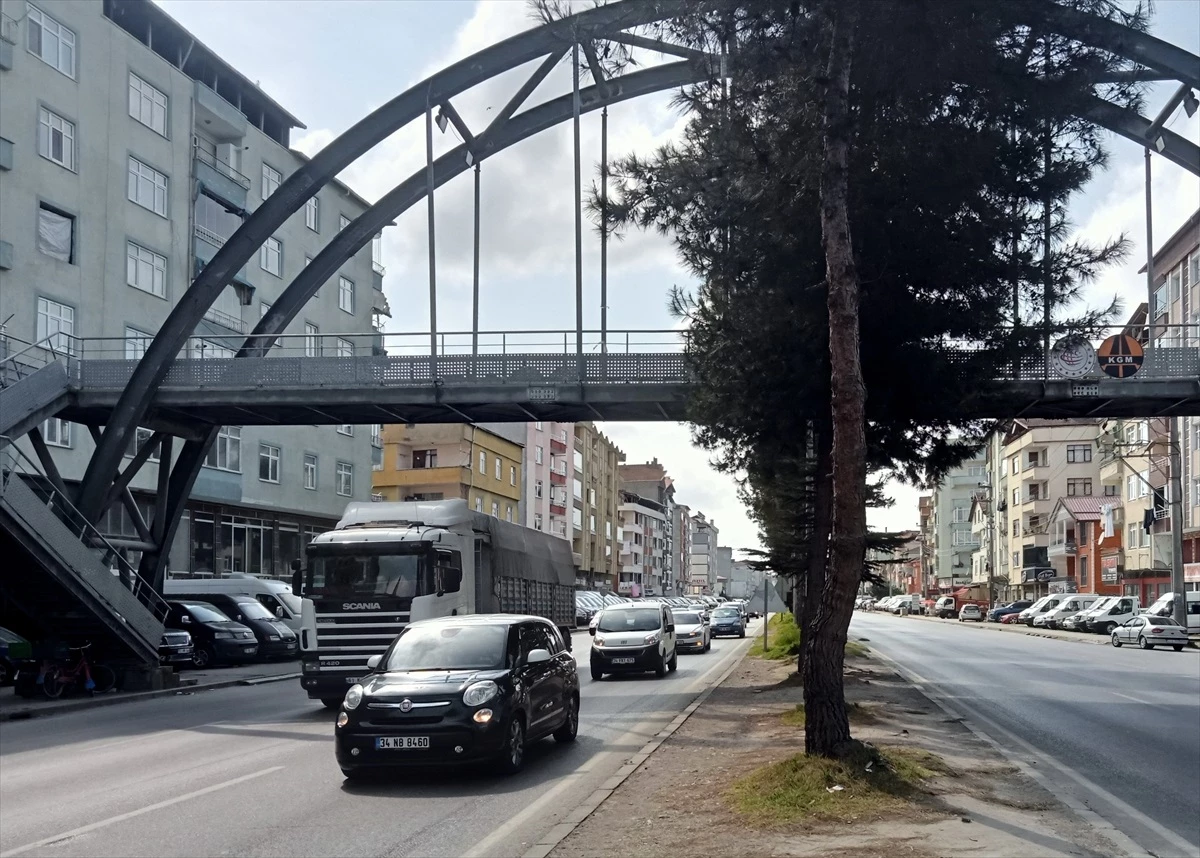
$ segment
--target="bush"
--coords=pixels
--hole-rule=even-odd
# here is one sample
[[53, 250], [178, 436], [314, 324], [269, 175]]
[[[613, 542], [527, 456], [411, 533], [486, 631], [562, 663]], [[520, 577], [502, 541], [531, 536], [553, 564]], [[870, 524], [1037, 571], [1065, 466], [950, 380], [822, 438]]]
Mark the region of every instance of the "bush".
[[764, 652], [761, 637], [751, 646], [750, 655], [771, 660], [783, 660], [795, 658], [800, 650], [800, 632], [790, 612], [783, 612], [772, 615], [768, 628], [768, 639], [769, 649]]

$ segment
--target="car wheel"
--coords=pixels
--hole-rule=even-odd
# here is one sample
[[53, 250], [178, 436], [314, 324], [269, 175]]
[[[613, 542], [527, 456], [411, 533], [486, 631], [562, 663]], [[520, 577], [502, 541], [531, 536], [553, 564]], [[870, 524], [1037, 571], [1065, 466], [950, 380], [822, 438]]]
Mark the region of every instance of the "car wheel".
[[1105, 633], [1111, 634], [1117, 627], [1116, 623], [1110, 622], [1105, 624], [1103, 628]]
[[677, 649], [672, 655], [671, 659], [668, 665], [668, 669], [670, 672], [674, 672], [677, 670], [678, 652]]
[[1114, 648], [1119, 648], [1123, 645], [1114, 631], [1111, 635], [1111, 643]]
[[327, 709], [331, 710], [335, 710], [339, 709], [342, 702], [342, 698], [322, 698], [321, 701], [322, 705]]
[[1143, 635], [1139, 635], [1138, 642], [1139, 645], [1142, 649], [1149, 650], [1154, 648], [1154, 644], [1150, 643]]
[[654, 670], [655, 676], [658, 678], [664, 678], [667, 672], [667, 665], [665, 657], [660, 654], [659, 662], [658, 663]]
[[566, 716], [562, 725], [553, 734], [554, 739], [560, 743], [570, 743], [575, 741], [577, 734], [578, 724], [579, 701], [577, 696], [571, 694], [566, 701]]
[[745, 638], [745, 632], [743, 629], [739, 634], [739, 638]]
[[1173, 645], [1173, 649], [1177, 652], [1181, 652], [1184, 648], [1183, 645]]
[[213, 659], [212, 651], [206, 647], [202, 646], [196, 648], [193, 654], [193, 663], [196, 668], [201, 670], [212, 665]]
[[503, 749], [498, 760], [498, 767], [501, 773], [510, 775], [518, 773], [524, 766], [525, 734], [523, 721], [520, 713], [514, 713], [508, 725]]
[[591, 669], [591, 676], [593, 681], [599, 681], [603, 679], [604, 674], [599, 668], [592, 664]]

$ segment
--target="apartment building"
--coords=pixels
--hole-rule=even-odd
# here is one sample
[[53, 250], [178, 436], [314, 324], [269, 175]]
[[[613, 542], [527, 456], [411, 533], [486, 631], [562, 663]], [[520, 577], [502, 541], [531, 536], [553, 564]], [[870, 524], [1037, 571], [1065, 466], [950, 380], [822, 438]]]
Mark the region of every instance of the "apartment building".
[[618, 581], [619, 547], [617, 532], [619, 525], [618, 511], [620, 482], [619, 467], [625, 456], [593, 423], [575, 423], [573, 444], [572, 509], [573, 549], [580, 572], [576, 585], [590, 589], [602, 589], [615, 592]]
[[525, 455], [523, 460], [524, 510], [523, 521], [525, 526], [544, 531], [568, 540], [573, 539], [573, 527], [571, 521], [568, 483], [571, 478], [573, 451], [574, 423], [539, 422], [525, 424]]
[[519, 522], [523, 483], [520, 479], [523, 451], [521, 445], [481, 426], [466, 424], [424, 424], [420, 425], [388, 425], [383, 428], [382, 464], [372, 472], [375, 499], [386, 501], [433, 501], [454, 498], [466, 499], [471, 509], [511, 522]]
[[687, 510], [675, 502], [676, 487], [671, 477], [667, 475], [665, 467], [655, 458], [650, 462], [619, 465], [620, 484], [623, 489], [637, 495], [654, 501], [662, 507], [664, 514], [664, 538], [666, 543], [662, 571], [662, 593], [669, 595], [679, 595], [686, 591], [687, 577]]
[[868, 560], [873, 563], [874, 571], [882, 577], [892, 593], [923, 594], [924, 584], [921, 562], [923, 547], [920, 530], [908, 530], [892, 534], [902, 541], [896, 550], [889, 552], [872, 549], [868, 552]]
[[932, 520], [930, 525], [932, 573], [938, 592], [946, 593], [971, 581], [972, 555], [978, 546], [971, 525], [971, 512], [972, 500], [986, 481], [984, 458], [980, 457], [963, 464], [949, 472], [932, 494]]
[[707, 519], [701, 511], [690, 517], [691, 545], [691, 552], [689, 556], [689, 594], [698, 595], [715, 595], [719, 594], [718, 583], [718, 545], [719, 531], [714, 522]]
[[666, 537], [667, 514], [662, 505], [653, 500], [622, 490], [620, 494], [618, 539], [620, 547], [617, 594], [633, 596], [665, 594], [663, 572], [669, 552]]
[[[70, 3], [3, 0], [0, 12], [0, 261], [0, 347], [16, 350], [31, 342], [54, 346], [56, 352], [122, 359], [138, 359], [194, 276], [248, 215], [305, 161], [289, 147], [291, 130], [303, 124], [154, 5], [144, 0], [82, 0]], [[168, 559], [171, 574], [254, 573], [288, 575], [311, 536], [334, 526], [348, 501], [368, 499], [377, 430], [347, 425], [338, 428], [225, 426], [205, 463]], [[315, 253], [368, 205], [345, 185], [333, 182], [285, 224], [241, 271], [196, 329], [181, 358], [230, 357], [248, 332]], [[377, 242], [346, 263], [286, 331], [307, 343], [309, 353], [352, 354], [372, 347], [379, 315], [386, 312]], [[81, 478], [94, 446], [86, 428], [53, 418], [41, 428], [58, 470], [69, 483]], [[153, 458], [130, 485], [144, 520], [151, 519], [159, 467]], [[136, 539], [136, 524], [120, 504], [111, 510], [100, 528], [113, 539]], [[152, 434], [140, 429], [129, 456]]]
[[921, 550], [922, 593], [927, 597], [936, 597], [939, 593], [936, 577], [933, 571], [934, 517], [934, 495], [923, 495], [918, 497], [918, 512], [919, 522], [918, 527]]

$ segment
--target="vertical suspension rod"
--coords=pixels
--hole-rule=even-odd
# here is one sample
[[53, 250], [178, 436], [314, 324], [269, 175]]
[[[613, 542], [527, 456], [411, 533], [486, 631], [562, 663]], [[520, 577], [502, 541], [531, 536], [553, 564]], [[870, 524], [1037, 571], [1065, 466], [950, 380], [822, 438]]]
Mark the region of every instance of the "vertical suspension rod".
[[583, 274], [582, 251], [582, 203], [580, 105], [580, 50], [577, 38], [572, 49], [573, 95], [574, 178], [575, 239], [576, 309], [576, 349], [578, 361], [579, 381], [583, 383]]
[[434, 180], [433, 133], [433, 105], [427, 101], [426, 112], [426, 143], [427, 157], [426, 178], [427, 182], [428, 242], [430, 337], [432, 375], [436, 378], [437, 352], [436, 260]]

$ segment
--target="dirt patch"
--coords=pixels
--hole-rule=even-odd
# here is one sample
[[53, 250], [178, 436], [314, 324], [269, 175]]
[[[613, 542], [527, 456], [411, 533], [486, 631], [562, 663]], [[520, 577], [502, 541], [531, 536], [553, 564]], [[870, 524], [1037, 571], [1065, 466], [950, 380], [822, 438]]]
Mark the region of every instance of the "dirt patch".
[[[989, 858], [1124, 855], [1121, 851], [953, 719], [949, 719], [905, 681], [867, 656], [847, 660], [846, 686], [855, 737], [874, 746], [875, 756], [886, 760], [891, 780], [872, 783], [864, 758], [853, 772], [828, 763], [812, 768], [803, 761], [802, 690], [790, 664], [747, 657], [695, 713], [610, 798], [551, 853], [554, 858], [613, 858], [683, 854], [866, 858]], [[811, 813], [802, 812], [805, 800], [812, 801]]]

